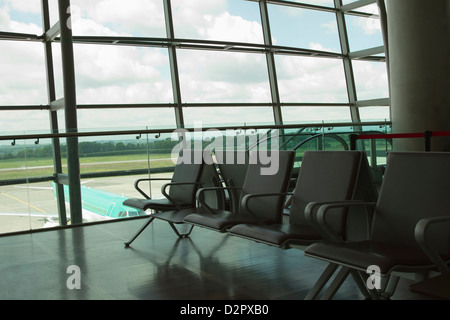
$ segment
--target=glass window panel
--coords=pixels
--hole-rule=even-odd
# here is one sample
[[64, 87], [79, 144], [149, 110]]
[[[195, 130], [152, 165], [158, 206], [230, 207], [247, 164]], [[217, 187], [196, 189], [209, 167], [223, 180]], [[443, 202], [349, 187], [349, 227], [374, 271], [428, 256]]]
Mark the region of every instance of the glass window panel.
[[274, 124], [273, 111], [271, 107], [194, 107], [192, 108], [184, 108], [183, 114], [184, 114], [185, 123], [186, 127], [192, 127], [201, 125], [203, 127], [236, 126], [248, 126], [260, 124]]
[[7, 110], [5, 111], [0, 111], [0, 136], [3, 132], [4, 135], [25, 134], [40, 133], [49, 133], [50, 131], [49, 114], [47, 110]]
[[163, 6], [163, 1], [159, 0], [135, 0], [131, 1], [111, 0], [94, 1], [82, 0], [71, 0], [71, 6], [73, 33], [75, 35], [134, 36], [161, 37], [165, 37], [166, 33], [165, 28], [165, 22]]
[[47, 104], [47, 95], [45, 69], [44, 51], [41, 43], [14, 41], [0, 41], [0, 105], [6, 105]]
[[384, 98], [389, 97], [388, 78], [387, 74], [386, 63], [382, 62], [373, 62], [358, 60], [360, 61], [353, 61], [353, 68], [355, 80], [355, 84], [357, 93], [358, 100], [363, 100], [379, 98]]
[[0, 31], [34, 34], [38, 35], [42, 34], [41, 11], [41, 5], [40, 1], [10, 1], [0, 0]]
[[220, 0], [196, 1], [172, 0], [172, 9], [174, 29], [176, 38], [186, 38], [225, 41], [259, 43], [263, 43], [263, 37], [260, 19], [258, 3], [239, 0], [232, 0], [228, 1]]
[[286, 107], [282, 108], [283, 121], [285, 124], [294, 123], [307, 123], [336, 122], [351, 122], [350, 107], [324, 107]]
[[334, 4], [333, 0], [283, 0], [281, 1], [286, 1], [293, 2], [309, 4], [321, 6], [334, 7]]
[[45, 227], [57, 225], [51, 222], [55, 221], [58, 214], [55, 198], [49, 181], [36, 183], [9, 185], [0, 187], [0, 192], [2, 195], [2, 201], [0, 204], [0, 233], [5, 233], [23, 231], [27, 231], [31, 229], [39, 229]]
[[104, 109], [80, 109], [77, 111], [78, 117], [78, 125], [81, 130], [89, 131], [102, 130], [130, 130], [164, 128], [176, 128], [174, 108], [138, 108], [112, 109], [106, 108]]
[[179, 50], [177, 54], [182, 98], [182, 102], [195, 102], [206, 103], [228, 102], [250, 103], [271, 102], [270, 90], [267, 69], [266, 58], [263, 54], [208, 51], [183, 50]]
[[[62, 65], [61, 46], [59, 42], [53, 42], [52, 45], [52, 56], [53, 62], [54, 82], [55, 92], [56, 100], [57, 100], [64, 97], [64, 89]], [[74, 76], [77, 77], [77, 75]]]
[[333, 13], [306, 9], [277, 5], [268, 5], [271, 28], [271, 33], [274, 45], [297, 47], [324, 51], [341, 52], [337, 28], [336, 15]]
[[[384, 45], [381, 29], [380, 19], [376, 16], [370, 17], [366, 17], [350, 15], [345, 15], [348, 37], [349, 41], [350, 51], [356, 51], [363, 50], [369, 48], [376, 47]], [[367, 7], [369, 11], [375, 15], [378, 15], [378, 9], [376, 5], [374, 7], [370, 6]]]
[[58, 2], [58, 0], [48, 0], [49, 8], [50, 26], [52, 26], [59, 21]]
[[173, 102], [168, 55], [167, 50], [161, 49], [120, 46], [96, 45], [74, 45], [77, 92], [77, 103], [81, 104], [120, 103], [150, 103]]
[[276, 60], [278, 83], [281, 100], [282, 102], [333, 103], [348, 102], [343, 64], [341, 60], [337, 59], [331, 59], [295, 56], [287, 56], [277, 55]]
[[358, 109], [359, 111], [361, 121], [390, 121], [390, 111], [388, 106], [376, 106], [372, 107], [362, 107]]

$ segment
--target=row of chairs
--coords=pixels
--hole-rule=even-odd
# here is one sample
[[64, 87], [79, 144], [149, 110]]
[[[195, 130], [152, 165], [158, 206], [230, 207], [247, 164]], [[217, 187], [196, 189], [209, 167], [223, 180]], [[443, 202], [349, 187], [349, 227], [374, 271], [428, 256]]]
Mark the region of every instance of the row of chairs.
[[[166, 220], [180, 237], [188, 236], [195, 226], [207, 228], [285, 249], [292, 248], [302, 249], [307, 256], [326, 261], [330, 263], [305, 299], [315, 299], [336, 272], [337, 274], [321, 298], [331, 299], [347, 277], [351, 274], [366, 298], [390, 298], [395, 291], [400, 273], [423, 273], [436, 269], [440, 272], [448, 272], [449, 253], [448, 226], [440, 226], [445, 221], [450, 221], [450, 153], [401, 153], [391, 152], [388, 157], [385, 175], [379, 195], [374, 187], [366, 154], [361, 151], [308, 151], [304, 153], [293, 191], [288, 193], [295, 154], [291, 151], [278, 151], [277, 161], [278, 169], [273, 175], [261, 175], [261, 168], [267, 165], [258, 159], [257, 155], [237, 152], [233, 153], [234, 161], [224, 161], [227, 156], [216, 151], [218, 171], [213, 164], [212, 155], [202, 153], [203, 162], [199, 164], [180, 163], [176, 165], [171, 182], [163, 186], [164, 199], [151, 199], [138, 187], [142, 179], [136, 181], [135, 186], [144, 195], [144, 199], [128, 199], [123, 203], [143, 210], [154, 209], [145, 225], [124, 245], [129, 246], [154, 219]], [[191, 227], [187, 233], [178, 233], [175, 224], [187, 224]], [[284, 218], [286, 200], [289, 199], [289, 212], [287, 222]], [[368, 273], [369, 266], [376, 266], [377, 275]], [[191, 151], [191, 160], [195, 158], [195, 151]], [[439, 226], [439, 232], [435, 231], [435, 224]], [[432, 227], [434, 232], [427, 232]]]

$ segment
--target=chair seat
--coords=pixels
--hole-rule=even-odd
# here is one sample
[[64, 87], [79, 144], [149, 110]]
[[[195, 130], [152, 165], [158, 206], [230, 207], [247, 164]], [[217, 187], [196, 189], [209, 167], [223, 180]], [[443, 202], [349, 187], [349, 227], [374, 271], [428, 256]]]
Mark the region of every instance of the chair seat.
[[158, 219], [170, 222], [175, 224], [179, 224], [184, 223], [184, 218], [188, 215], [192, 214], [199, 211], [198, 210], [202, 208], [199, 208], [190, 207], [188, 208], [184, 208], [180, 210], [165, 211], [161, 212], [153, 213], [151, 216]]
[[421, 250], [405, 246], [370, 240], [365, 241], [341, 243], [321, 242], [314, 243], [305, 249], [305, 255], [348, 266], [364, 271], [371, 265], [375, 265], [379, 267], [382, 275], [386, 275], [393, 271], [410, 271], [424, 269], [429, 269], [432, 264], [428, 258]]
[[247, 223], [251, 224], [266, 223], [273, 223], [276, 221], [259, 221], [256, 217], [246, 214], [233, 213], [228, 211], [222, 210], [218, 210], [217, 212], [204, 214], [205, 213], [194, 213], [187, 216], [183, 222], [220, 231], [224, 231], [228, 228], [234, 225]]
[[[129, 198], [123, 202], [124, 205], [132, 207], [143, 210], [152, 209], [158, 211], [163, 211], [172, 210], [176, 208], [174, 204], [167, 199], [166, 198], [156, 199], [147, 199], [133, 198]], [[191, 204], [181, 204], [182, 207], [190, 207], [193, 205]]]
[[284, 223], [286, 224], [260, 225], [240, 224], [233, 227], [229, 230], [229, 234], [242, 237], [256, 241], [280, 247], [284, 247], [290, 244], [303, 245], [308, 245], [323, 238], [310, 226], [300, 226]]

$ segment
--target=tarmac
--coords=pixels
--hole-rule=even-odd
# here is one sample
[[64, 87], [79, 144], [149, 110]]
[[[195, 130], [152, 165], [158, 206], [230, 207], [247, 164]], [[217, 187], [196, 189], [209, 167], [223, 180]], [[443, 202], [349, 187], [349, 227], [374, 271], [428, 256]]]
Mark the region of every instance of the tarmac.
[[[48, 222], [58, 217], [57, 202], [51, 185], [51, 181], [34, 183], [0, 186], [0, 234], [38, 229], [48, 226]], [[135, 190], [134, 185], [135, 180], [139, 178], [148, 178], [148, 175], [140, 175], [136, 176], [126, 176], [86, 179], [81, 181], [82, 185], [91, 187], [129, 197], [135, 197], [142, 198], [143, 196]], [[151, 189], [147, 189], [153, 198], [161, 197], [161, 186], [170, 181], [152, 181]], [[171, 173], [160, 173], [151, 175], [152, 178], [170, 178]], [[142, 182], [142, 187], [145, 191], [146, 184]]]

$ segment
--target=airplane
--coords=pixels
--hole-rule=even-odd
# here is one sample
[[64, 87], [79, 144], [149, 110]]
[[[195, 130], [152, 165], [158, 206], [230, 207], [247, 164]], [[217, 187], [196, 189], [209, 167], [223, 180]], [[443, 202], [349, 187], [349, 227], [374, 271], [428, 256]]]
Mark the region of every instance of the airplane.
[[[123, 196], [110, 192], [86, 186], [82, 183], [81, 187], [82, 207], [82, 216], [84, 222], [90, 222], [139, 216], [148, 215], [145, 211], [140, 210], [123, 205], [123, 202], [128, 198]], [[49, 228], [59, 226], [59, 219], [58, 214], [50, 213], [46, 213], [39, 209], [43, 213], [0, 213], [0, 216], [32, 217], [45, 221], [41, 228]], [[16, 186], [19, 188], [42, 189], [53, 190], [53, 195], [56, 199], [56, 183], [52, 182], [50, 187], [42, 187]], [[64, 185], [64, 196], [67, 209], [69, 206], [69, 190], [68, 186]], [[70, 218], [68, 215], [67, 220], [70, 225]], [[9, 195], [3, 194], [1, 194], [7, 196]]]
[[[146, 215], [147, 213], [144, 211], [136, 209], [123, 205], [123, 202], [128, 198], [111, 192], [89, 187], [82, 184], [81, 186], [82, 212], [83, 220], [88, 221], [94, 221], [116, 219]], [[67, 185], [64, 185], [64, 198], [67, 206], [70, 200], [69, 195], [69, 189]], [[51, 186], [52, 186], [54, 196], [56, 197], [56, 183], [52, 182]], [[48, 226], [52, 225], [51, 221], [49, 221]]]

